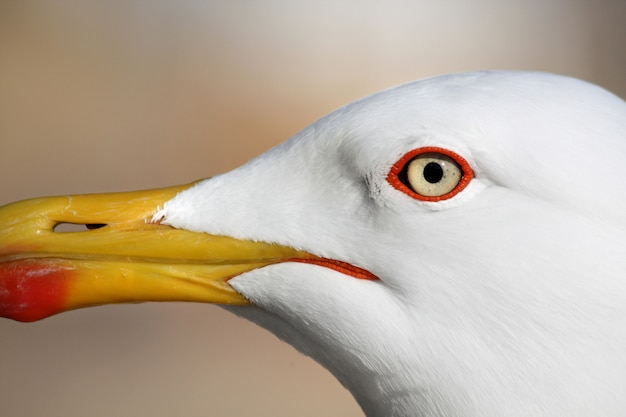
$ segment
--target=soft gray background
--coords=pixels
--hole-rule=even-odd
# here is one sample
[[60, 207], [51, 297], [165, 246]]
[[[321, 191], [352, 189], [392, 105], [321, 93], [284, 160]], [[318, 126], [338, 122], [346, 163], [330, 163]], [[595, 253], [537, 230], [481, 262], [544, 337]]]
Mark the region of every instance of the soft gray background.
[[[98, 1], [0, 1], [0, 204], [39, 195], [127, 190], [183, 183], [232, 169], [337, 107], [369, 93], [414, 79], [450, 72], [490, 68], [546, 70], [585, 78], [626, 97], [626, 2], [558, 0], [402, 1]], [[290, 416], [362, 416], [357, 405], [326, 371], [267, 333], [210, 305], [155, 304], [102, 307], [68, 313], [30, 325], [0, 319], [0, 416]]]

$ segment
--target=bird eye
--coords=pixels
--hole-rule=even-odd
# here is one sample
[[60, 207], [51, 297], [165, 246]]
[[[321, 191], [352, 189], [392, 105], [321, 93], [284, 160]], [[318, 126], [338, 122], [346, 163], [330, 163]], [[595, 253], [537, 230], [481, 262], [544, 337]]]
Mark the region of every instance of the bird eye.
[[397, 189], [419, 200], [426, 201], [439, 201], [449, 199], [464, 189], [473, 177], [473, 171], [466, 160], [454, 152], [439, 147], [424, 147], [412, 151], [404, 155], [391, 169], [387, 178], [388, 182]]

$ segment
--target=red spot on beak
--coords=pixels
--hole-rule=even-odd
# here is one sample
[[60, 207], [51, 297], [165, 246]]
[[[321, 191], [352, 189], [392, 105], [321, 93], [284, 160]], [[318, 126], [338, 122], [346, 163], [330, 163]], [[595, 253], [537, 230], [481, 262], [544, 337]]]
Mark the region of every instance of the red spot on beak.
[[68, 284], [71, 280], [72, 270], [65, 267], [54, 261], [41, 259], [25, 259], [0, 263], [0, 316], [24, 322], [36, 321], [60, 312], [64, 310]]

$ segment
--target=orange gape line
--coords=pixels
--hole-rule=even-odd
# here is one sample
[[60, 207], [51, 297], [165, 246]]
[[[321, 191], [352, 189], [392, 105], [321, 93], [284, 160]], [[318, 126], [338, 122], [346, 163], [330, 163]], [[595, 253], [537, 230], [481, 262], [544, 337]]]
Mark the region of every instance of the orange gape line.
[[331, 259], [321, 258], [314, 258], [310, 259], [300, 258], [292, 258], [285, 261], [286, 262], [294, 262], [307, 263], [329, 268], [339, 272], [359, 279], [372, 280], [378, 280], [378, 277], [370, 272], [364, 269], [345, 262]]

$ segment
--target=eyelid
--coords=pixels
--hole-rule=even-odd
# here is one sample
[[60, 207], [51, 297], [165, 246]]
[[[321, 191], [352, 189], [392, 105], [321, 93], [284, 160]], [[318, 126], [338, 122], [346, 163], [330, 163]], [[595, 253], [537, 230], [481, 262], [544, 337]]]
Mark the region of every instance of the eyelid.
[[[462, 157], [456, 153], [447, 149], [438, 147], [431, 147], [429, 146], [415, 149], [407, 153], [392, 166], [387, 176], [388, 183], [398, 190], [403, 192], [411, 197], [421, 201], [434, 202], [446, 200], [453, 197], [464, 189], [474, 177], [473, 171], [469, 163]], [[462, 178], [453, 190], [440, 196], [427, 196], [421, 195], [415, 192], [402, 182], [400, 178], [401, 173], [408, 163], [418, 156], [425, 153], [438, 153], [446, 156], [452, 159], [461, 168], [462, 174]]]

